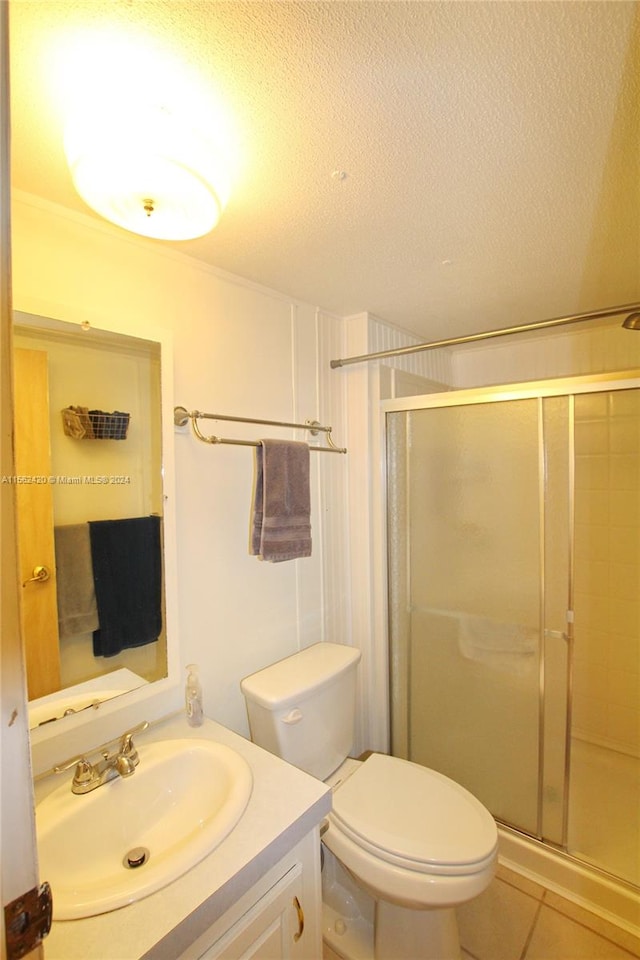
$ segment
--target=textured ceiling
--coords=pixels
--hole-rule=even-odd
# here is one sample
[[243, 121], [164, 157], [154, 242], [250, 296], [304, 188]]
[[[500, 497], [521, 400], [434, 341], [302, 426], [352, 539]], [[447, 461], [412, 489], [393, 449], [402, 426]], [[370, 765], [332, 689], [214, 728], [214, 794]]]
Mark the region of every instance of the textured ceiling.
[[161, 58], [162, 75], [153, 81], [159, 97], [185, 96], [207, 130], [223, 110], [236, 157], [233, 195], [218, 227], [207, 237], [173, 246], [206, 262], [343, 315], [367, 311], [431, 340], [640, 299], [640, 6], [633, 2], [508, 2], [383, 2], [191, 2], [172, 0], [11, 0], [13, 186], [79, 211], [89, 212], [72, 188], [62, 151], [64, 88], [89, 89], [96, 76], [114, 85], [151, 78], [153, 58]]

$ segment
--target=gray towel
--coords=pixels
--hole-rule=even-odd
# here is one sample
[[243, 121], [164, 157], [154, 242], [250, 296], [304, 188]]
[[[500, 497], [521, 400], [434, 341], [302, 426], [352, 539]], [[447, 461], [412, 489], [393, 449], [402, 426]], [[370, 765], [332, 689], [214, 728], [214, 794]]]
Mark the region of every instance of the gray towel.
[[270, 562], [277, 562], [311, 556], [310, 496], [309, 473], [309, 447], [305, 442], [268, 440], [261, 440], [256, 453], [256, 480], [252, 524], [250, 553]]
[[89, 525], [84, 523], [54, 527], [56, 566], [58, 616], [60, 638], [93, 632], [99, 625], [94, 584]]

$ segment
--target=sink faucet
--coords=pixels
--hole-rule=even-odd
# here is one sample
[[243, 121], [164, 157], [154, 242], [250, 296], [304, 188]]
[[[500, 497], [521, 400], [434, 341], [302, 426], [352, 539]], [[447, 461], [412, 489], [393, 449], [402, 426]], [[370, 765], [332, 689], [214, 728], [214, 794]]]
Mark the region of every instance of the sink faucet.
[[[145, 730], [149, 726], [148, 721], [144, 721], [115, 740], [107, 742], [84, 755], [76, 756], [53, 767], [53, 773], [59, 773], [69, 769], [75, 765], [75, 769], [71, 789], [74, 794], [86, 794], [117, 777], [125, 778], [131, 776], [139, 762], [139, 756], [133, 741], [133, 735]], [[92, 752], [99, 752], [102, 756], [102, 760], [92, 763], [86, 758]], [[118, 746], [114, 753], [109, 753], [109, 748], [117, 742]]]

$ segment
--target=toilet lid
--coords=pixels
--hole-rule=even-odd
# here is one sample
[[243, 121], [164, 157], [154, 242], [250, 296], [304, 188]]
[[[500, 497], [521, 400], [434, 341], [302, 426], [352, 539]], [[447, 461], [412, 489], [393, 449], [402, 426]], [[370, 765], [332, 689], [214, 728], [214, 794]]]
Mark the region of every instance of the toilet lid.
[[494, 856], [497, 842], [497, 829], [492, 816], [476, 798], [460, 785], [435, 771], [401, 759], [373, 753], [335, 792], [333, 798], [333, 818], [337, 825], [357, 843], [384, 859], [419, 871], [453, 873], [478, 870]]

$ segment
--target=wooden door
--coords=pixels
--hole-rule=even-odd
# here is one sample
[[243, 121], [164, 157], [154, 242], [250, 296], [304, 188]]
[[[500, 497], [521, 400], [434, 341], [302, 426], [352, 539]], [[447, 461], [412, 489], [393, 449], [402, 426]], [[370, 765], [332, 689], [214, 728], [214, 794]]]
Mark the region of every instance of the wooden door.
[[[53, 521], [53, 485], [49, 479], [51, 473], [47, 355], [44, 351], [20, 348], [14, 351], [14, 402], [16, 485], [18, 520], [19, 563], [21, 590], [21, 610], [26, 662], [29, 701], [60, 689], [60, 666]], [[49, 573], [48, 580], [33, 580], [35, 569], [44, 566]]]

